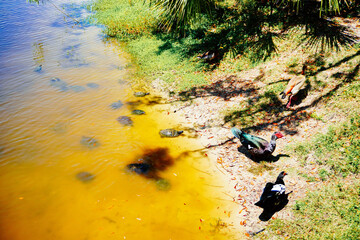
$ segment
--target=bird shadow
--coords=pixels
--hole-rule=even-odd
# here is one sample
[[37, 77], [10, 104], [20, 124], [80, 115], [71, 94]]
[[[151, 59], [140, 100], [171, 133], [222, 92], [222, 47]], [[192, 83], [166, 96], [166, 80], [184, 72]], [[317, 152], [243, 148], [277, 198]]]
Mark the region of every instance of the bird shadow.
[[253, 161], [257, 163], [264, 162], [276, 162], [282, 157], [290, 157], [289, 155], [285, 154], [277, 154], [276, 156], [270, 155], [271, 156], [266, 156], [256, 157], [252, 155], [247, 151], [245, 147], [241, 146], [239, 146], [238, 149], [239, 152], [243, 154], [248, 158]]
[[288, 197], [289, 194], [293, 192], [290, 192], [286, 194], [283, 194], [283, 198], [282, 198], [280, 203], [277, 205], [272, 206], [270, 207], [264, 208], [262, 213], [259, 215], [259, 219], [262, 221], [266, 221], [270, 220], [273, 215], [277, 212], [278, 212], [284, 208], [288, 203], [289, 202]]

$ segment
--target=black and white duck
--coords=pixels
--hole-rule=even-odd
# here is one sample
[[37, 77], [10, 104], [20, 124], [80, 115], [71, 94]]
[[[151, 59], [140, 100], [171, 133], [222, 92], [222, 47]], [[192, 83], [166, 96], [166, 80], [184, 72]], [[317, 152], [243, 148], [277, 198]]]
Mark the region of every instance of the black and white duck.
[[287, 204], [288, 200], [288, 195], [292, 192], [286, 193], [285, 192], [286, 190], [284, 181], [283, 178], [288, 174], [284, 171], [282, 171], [278, 176], [275, 182], [275, 183], [270, 182], [266, 183], [265, 187], [259, 201], [254, 204], [264, 209], [265, 210], [274, 212], [278, 211]]

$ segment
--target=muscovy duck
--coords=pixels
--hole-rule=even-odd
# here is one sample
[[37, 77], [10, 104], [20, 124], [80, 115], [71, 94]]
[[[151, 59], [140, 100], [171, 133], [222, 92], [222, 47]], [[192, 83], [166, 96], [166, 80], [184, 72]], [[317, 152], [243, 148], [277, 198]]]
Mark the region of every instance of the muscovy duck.
[[276, 147], [276, 140], [279, 138], [285, 137], [282, 133], [278, 132], [274, 132], [271, 137], [271, 141], [269, 143], [268, 141], [264, 139], [244, 132], [234, 127], [231, 130], [235, 137], [239, 138], [241, 143], [248, 151], [253, 157], [267, 157], [271, 155], [274, 151]]
[[268, 211], [274, 212], [278, 211], [287, 204], [288, 200], [288, 195], [292, 192], [286, 193], [284, 192], [286, 191], [285, 184], [283, 180], [283, 178], [288, 174], [284, 171], [282, 171], [278, 176], [275, 182], [275, 183], [270, 182], [266, 183], [265, 187], [259, 201], [254, 204]]
[[305, 71], [307, 67], [307, 65], [303, 65], [301, 75], [293, 77], [288, 83], [284, 91], [280, 93], [282, 99], [289, 95], [290, 96], [288, 102], [286, 106], [288, 108], [290, 107], [292, 98], [293, 98], [297, 95], [299, 91], [305, 88], [306, 77], [305, 76]]

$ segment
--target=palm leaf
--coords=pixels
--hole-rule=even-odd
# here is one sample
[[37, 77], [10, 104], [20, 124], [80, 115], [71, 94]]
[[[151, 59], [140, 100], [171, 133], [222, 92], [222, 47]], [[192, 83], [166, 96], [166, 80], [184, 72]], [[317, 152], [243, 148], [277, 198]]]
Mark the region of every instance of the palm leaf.
[[169, 30], [174, 27], [178, 27], [182, 28], [187, 25], [190, 24], [193, 19], [196, 18], [199, 13], [207, 12], [211, 10], [212, 6], [214, 6], [214, 0], [154, 0], [155, 7], [160, 10], [162, 19], [162, 24]]

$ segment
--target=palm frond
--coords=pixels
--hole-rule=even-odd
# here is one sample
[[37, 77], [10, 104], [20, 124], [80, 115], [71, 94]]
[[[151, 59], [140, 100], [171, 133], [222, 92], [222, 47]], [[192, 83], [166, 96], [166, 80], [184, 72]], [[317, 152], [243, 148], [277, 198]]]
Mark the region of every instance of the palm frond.
[[191, 23], [191, 21], [195, 18], [201, 13], [210, 11], [214, 4], [214, 0], [154, 0], [155, 7], [160, 10], [162, 19], [162, 25], [166, 27], [169, 30], [174, 27], [179, 27], [181, 28]]
[[354, 34], [346, 27], [333, 22], [327, 19], [319, 18], [318, 20], [306, 25], [306, 31], [303, 39], [306, 45], [317, 50], [323, 50], [327, 49], [331, 50], [336, 49], [334, 50], [339, 50], [343, 47], [348, 47], [359, 41], [359, 37]]

